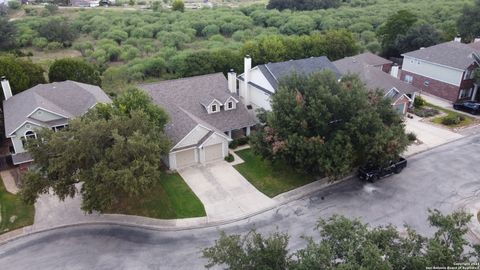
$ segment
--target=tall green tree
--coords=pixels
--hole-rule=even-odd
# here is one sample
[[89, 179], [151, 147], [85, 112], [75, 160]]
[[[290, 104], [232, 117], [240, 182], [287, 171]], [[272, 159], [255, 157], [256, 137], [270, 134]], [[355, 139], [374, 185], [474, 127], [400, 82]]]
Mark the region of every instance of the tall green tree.
[[10, 50], [11, 49], [15, 48], [16, 44], [16, 38], [17, 30], [15, 26], [12, 22], [9, 21], [7, 16], [1, 16], [0, 14], [0, 51]]
[[65, 58], [63, 59], [55, 60], [49, 69], [48, 75], [50, 82], [70, 80], [96, 85], [100, 85], [101, 81], [99, 74], [99, 72], [95, 69], [93, 65], [81, 59], [71, 58]]
[[[404, 227], [405, 233], [400, 234], [398, 229], [391, 225], [376, 227], [371, 227], [356, 219], [352, 220], [341, 216], [333, 216], [327, 219], [320, 219], [316, 229], [320, 240], [316, 241], [311, 238], [306, 238], [305, 246], [293, 253], [288, 251], [289, 234], [276, 232], [266, 236], [253, 231], [243, 236], [239, 235], [228, 235], [221, 233], [220, 237], [213, 246], [203, 250], [203, 256], [208, 259], [207, 268], [221, 266], [231, 270], [255, 269], [296, 270], [319, 269], [333, 270], [338, 269], [423, 269], [434, 266], [443, 267], [455, 267], [454, 263], [469, 262], [477, 262], [480, 246], [473, 246], [464, 240], [467, 230], [466, 223], [471, 219], [470, 215], [460, 212], [444, 215], [435, 210], [431, 212], [429, 219], [431, 224], [436, 230], [435, 235], [430, 238], [422, 236], [408, 226]], [[473, 247], [477, 253], [466, 253], [465, 249]]]
[[64, 18], [53, 17], [40, 25], [37, 30], [40, 36], [46, 38], [50, 42], [57, 42], [61, 43], [65, 46], [70, 46], [77, 36], [78, 34], [77, 30], [73, 27], [69, 21]]
[[40, 65], [35, 64], [28, 60], [24, 60], [16, 57], [12, 55], [0, 55], [0, 76], [5, 76], [9, 80], [13, 95], [21, 92], [38, 84], [45, 83], [44, 70]]
[[480, 37], [480, 21], [478, 18], [478, 14], [480, 14], [480, 0], [476, 0], [474, 4], [467, 4], [463, 7], [462, 11], [462, 15], [458, 17], [457, 23], [457, 27], [458, 31], [462, 38], [466, 41], [473, 41], [475, 38]]
[[381, 42], [382, 48], [382, 54], [386, 56], [399, 56], [399, 51], [395, 47], [395, 41], [399, 35], [405, 35], [408, 31], [414, 24], [417, 20], [416, 15], [406, 10], [401, 10], [396, 13], [392, 15], [387, 19], [385, 23], [380, 26], [377, 31], [377, 35]]
[[46, 128], [38, 130], [38, 140], [27, 140], [27, 148], [35, 161], [36, 169], [31, 170], [24, 175], [24, 184], [21, 191], [22, 199], [29, 203], [34, 203], [40, 194], [47, 193], [51, 189], [61, 200], [78, 195], [82, 195], [82, 209], [87, 212], [98, 211], [102, 212], [121, 202], [123, 198], [138, 198], [158, 181], [161, 181], [161, 157], [169, 152], [169, 141], [163, 132], [163, 128], [168, 118], [165, 112], [151, 103], [150, 99], [142, 90], [131, 89], [112, 104], [99, 104], [84, 116], [69, 121], [69, 127], [56, 132]]
[[251, 139], [253, 150], [257, 153], [270, 160], [283, 160], [300, 170], [326, 175], [334, 179], [349, 173], [355, 166], [367, 163], [385, 164], [391, 160], [395, 159], [405, 150], [408, 143], [403, 124], [399, 115], [394, 112], [389, 100], [384, 98], [382, 93], [369, 91], [361, 81], [355, 76], [344, 77], [340, 83], [331, 72], [327, 71], [306, 76], [295, 74], [281, 79], [278, 91], [272, 98], [272, 111], [267, 113], [265, 126], [253, 135]]
[[184, 12], [185, 6], [183, 1], [181, 0], [174, 0], [172, 3], [172, 9], [173, 11], [177, 11]]
[[412, 27], [407, 31], [405, 35], [398, 35], [394, 43], [393, 47], [401, 54], [403, 53], [420, 49], [422, 47], [427, 47], [432, 46], [438, 44], [441, 40], [441, 36], [440, 32], [428, 24], [423, 24], [421, 25], [417, 25]]

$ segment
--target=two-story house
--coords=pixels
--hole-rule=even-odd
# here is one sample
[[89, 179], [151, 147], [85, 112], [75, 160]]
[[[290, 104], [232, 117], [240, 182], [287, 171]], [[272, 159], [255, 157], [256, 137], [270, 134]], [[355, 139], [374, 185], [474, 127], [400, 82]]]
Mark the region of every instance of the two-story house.
[[148, 93], [156, 104], [164, 108], [171, 117], [165, 128], [166, 135], [170, 138], [173, 144], [168, 156], [163, 160], [171, 170], [177, 170], [189, 166], [206, 163], [221, 159], [228, 155], [228, 145], [232, 138], [240, 136], [249, 135], [251, 127], [256, 125], [255, 118], [247, 110], [236, 93], [236, 76], [232, 72], [228, 74], [228, 81], [222, 73], [218, 73], [179, 79], [139, 85], [139, 87]]
[[412, 104], [415, 95], [419, 90], [412, 85], [397, 78], [398, 66], [394, 66], [392, 62], [376, 55], [369, 53], [365, 53], [350, 57], [347, 57], [333, 62], [337, 68], [341, 71], [343, 75], [350, 74], [356, 74], [365, 84], [369, 91], [379, 90], [383, 92], [385, 97], [390, 99], [393, 107], [399, 114], [406, 114], [407, 110]]
[[25, 149], [25, 143], [30, 139], [37, 138], [37, 130], [41, 128], [50, 128], [56, 131], [66, 127], [68, 124], [69, 119], [83, 115], [90, 109], [99, 103], [110, 103], [111, 99], [106, 95], [102, 89], [97, 86], [71, 81], [57, 82], [46, 84], [40, 84], [34, 87], [12, 96], [12, 92], [8, 80], [2, 78], [1, 84], [5, 100], [3, 102], [4, 115], [5, 135], [11, 142], [13, 165], [28, 164], [33, 159]]
[[461, 43], [459, 37], [453, 41], [439, 44], [403, 54], [403, 62], [401, 74], [401, 79], [413, 85], [422, 91], [448, 100], [454, 102], [460, 99], [466, 99], [477, 100], [478, 86], [473, 80], [474, 70], [478, 68], [480, 63], [480, 51], [470, 44]]
[[238, 76], [238, 93], [241, 99], [245, 104], [249, 108], [255, 109], [262, 108], [266, 110], [271, 110], [271, 96], [275, 93], [278, 88], [279, 81], [283, 77], [290, 75], [294, 73], [306, 75], [324, 70], [329, 70], [335, 74], [339, 79], [341, 74], [332, 62], [326, 56], [318, 57], [314, 57], [303, 59], [264, 64], [252, 68], [252, 61], [251, 57], [247, 55], [244, 59], [244, 73]]

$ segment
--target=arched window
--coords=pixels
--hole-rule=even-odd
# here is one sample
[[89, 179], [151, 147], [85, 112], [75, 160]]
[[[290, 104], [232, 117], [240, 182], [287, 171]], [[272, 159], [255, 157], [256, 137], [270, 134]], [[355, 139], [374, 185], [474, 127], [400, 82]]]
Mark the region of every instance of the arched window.
[[27, 131], [22, 139], [22, 143], [25, 148], [26, 141], [29, 139], [36, 139], [37, 137], [36, 133], [32, 131]]

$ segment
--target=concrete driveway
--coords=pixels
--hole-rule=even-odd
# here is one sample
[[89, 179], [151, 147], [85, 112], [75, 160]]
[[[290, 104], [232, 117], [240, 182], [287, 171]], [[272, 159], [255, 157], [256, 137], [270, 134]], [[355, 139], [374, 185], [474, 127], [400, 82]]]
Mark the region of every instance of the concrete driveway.
[[103, 269], [202, 269], [207, 260], [202, 259], [201, 249], [213, 245], [219, 236], [219, 230], [227, 233], [243, 234], [253, 228], [262, 233], [270, 233], [274, 231], [288, 232], [291, 236], [289, 248], [292, 252], [305, 245], [305, 240], [301, 236], [310, 236], [319, 241], [320, 235], [313, 231], [319, 217], [326, 218], [334, 214], [344, 215], [351, 218], [357, 217], [373, 226], [392, 224], [398, 226], [409, 224], [421, 234], [430, 235], [434, 232], [427, 220], [427, 208], [438, 209], [446, 214], [463, 207], [468, 203], [480, 197], [480, 167], [477, 162], [480, 158], [480, 136], [473, 136], [425, 152], [410, 158], [408, 167], [400, 174], [384, 179], [373, 184], [366, 184], [354, 179], [339, 183], [306, 197], [244, 220], [219, 226], [191, 230], [171, 231], [155, 231], [115, 225], [96, 225], [59, 229], [32, 235], [10, 242], [0, 246], [0, 267], [11, 270]]
[[274, 201], [259, 191], [253, 186], [236, 170], [231, 165], [224, 161], [220, 161], [203, 166], [198, 166], [186, 168], [179, 171], [181, 176], [203, 203], [207, 214], [208, 221], [219, 221], [233, 219], [245, 216], [273, 206]]
[[415, 153], [420, 152], [433, 147], [447, 143], [463, 137], [462, 135], [454, 132], [448, 129], [440, 127], [430, 123], [422, 121], [422, 118], [412, 115], [414, 119], [406, 118], [405, 122], [406, 126], [406, 132], [413, 132], [422, 143], [423, 144], [417, 145], [411, 145], [408, 149], [406, 154], [407, 156]]

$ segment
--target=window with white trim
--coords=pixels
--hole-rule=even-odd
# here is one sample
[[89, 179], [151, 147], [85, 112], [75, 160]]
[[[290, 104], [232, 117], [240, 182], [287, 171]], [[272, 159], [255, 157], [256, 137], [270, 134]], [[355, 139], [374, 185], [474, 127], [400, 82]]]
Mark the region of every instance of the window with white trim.
[[413, 82], [413, 76], [409, 75], [405, 75], [404, 80], [406, 82], [410, 84], [414, 83]]
[[22, 140], [22, 144], [24, 148], [26, 145], [27, 140], [36, 139], [37, 137], [36, 133], [32, 131], [27, 131], [24, 136], [23, 136], [21, 140]]
[[212, 104], [211, 106], [211, 110], [212, 112], [216, 112], [217, 110], [217, 105], [216, 104]]
[[233, 102], [231, 101], [230, 100], [227, 104], [227, 108], [230, 109], [234, 108], [233, 107]]
[[69, 124], [65, 124], [65, 125], [56, 126], [52, 127], [52, 130], [56, 132], [61, 130], [69, 126], [67, 125]]

